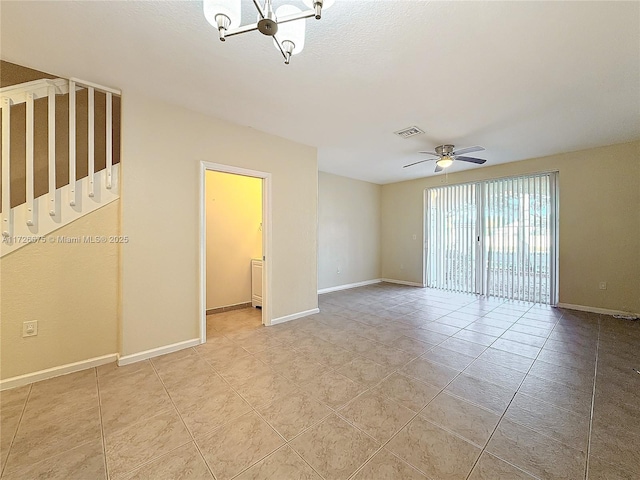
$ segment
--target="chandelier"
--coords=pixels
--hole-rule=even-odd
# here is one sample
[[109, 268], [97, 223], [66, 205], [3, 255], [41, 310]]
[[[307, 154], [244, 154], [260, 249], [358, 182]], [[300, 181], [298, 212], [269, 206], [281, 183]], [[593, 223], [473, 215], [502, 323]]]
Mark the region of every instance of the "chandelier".
[[257, 30], [263, 34], [273, 38], [274, 44], [283, 56], [286, 64], [290, 63], [291, 56], [300, 53], [304, 47], [306, 22], [300, 20], [312, 17], [320, 19], [323, 10], [328, 9], [336, 0], [303, 0], [304, 4], [311, 9], [304, 11], [293, 5], [282, 5], [274, 12], [271, 0], [264, 0], [264, 6], [260, 5], [259, 0], [252, 0], [258, 14], [257, 23], [241, 26], [241, 0], [203, 0], [204, 15], [207, 21], [218, 30], [220, 40], [224, 41], [229, 37]]

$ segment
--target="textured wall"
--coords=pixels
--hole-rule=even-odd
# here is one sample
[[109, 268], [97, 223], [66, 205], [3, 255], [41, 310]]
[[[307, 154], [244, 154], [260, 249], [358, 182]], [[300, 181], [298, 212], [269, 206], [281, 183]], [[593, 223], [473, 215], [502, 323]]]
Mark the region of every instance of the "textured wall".
[[[76, 239], [83, 236], [110, 236], [119, 234], [119, 199], [48, 235], [57, 241], [28, 245], [0, 259], [1, 362], [0, 377], [3, 379], [117, 352], [119, 289], [119, 246], [115, 243], [60, 243], [57, 238]], [[38, 320], [38, 336], [22, 338], [22, 322]]]
[[380, 278], [380, 254], [381, 186], [379, 185], [326, 173], [319, 172], [319, 195], [318, 256], [319, 288], [321, 289], [361, 282]]
[[272, 317], [276, 318], [317, 308], [317, 150], [313, 148], [200, 114], [128, 91], [123, 103], [122, 155], [124, 159], [122, 196], [122, 232], [132, 240], [122, 249], [122, 353], [127, 355], [195, 338], [199, 336], [200, 230], [200, 204], [199, 193], [201, 160], [272, 173], [272, 256], [267, 259], [271, 269]]
[[[387, 278], [422, 283], [423, 215], [424, 190], [429, 187], [546, 171], [559, 170], [559, 299], [561, 303], [640, 313], [640, 142], [628, 143], [494, 166], [382, 186], [382, 275]], [[600, 281], [607, 281], [607, 290], [599, 290]]]

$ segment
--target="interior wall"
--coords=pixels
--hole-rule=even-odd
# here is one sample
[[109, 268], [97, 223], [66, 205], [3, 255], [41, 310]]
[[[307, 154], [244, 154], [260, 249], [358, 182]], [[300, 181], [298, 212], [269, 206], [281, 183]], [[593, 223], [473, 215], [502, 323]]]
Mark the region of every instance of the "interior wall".
[[[382, 277], [422, 284], [423, 226], [423, 191], [429, 187], [547, 171], [559, 170], [559, 303], [638, 313], [640, 309], [640, 142], [633, 142], [528, 160], [386, 185], [382, 186]], [[599, 282], [607, 282], [607, 290], [599, 290]]]
[[122, 232], [131, 239], [122, 249], [122, 354], [127, 355], [197, 338], [199, 334], [200, 230], [200, 167], [202, 160], [271, 173], [272, 200], [272, 253], [270, 257], [272, 317], [277, 318], [317, 309], [317, 149], [210, 117], [148, 97], [140, 93], [127, 91], [122, 103], [122, 156], [126, 159], [122, 168]]
[[318, 182], [319, 208], [318, 223], [318, 253], [319, 289], [323, 289], [378, 279], [381, 275], [381, 249], [380, 245], [381, 209], [381, 195], [382, 189], [380, 185], [322, 172], [319, 172]]
[[206, 241], [207, 274], [206, 278], [207, 294], [206, 308], [211, 309], [251, 302], [251, 258], [262, 258], [262, 179], [207, 170], [205, 177]]
[[[100, 209], [88, 214], [50, 234], [46, 243], [36, 243], [25, 246], [0, 258], [0, 312], [2, 319], [0, 331], [0, 378], [4, 379], [118, 352], [119, 246], [115, 243], [68, 243], [60, 239], [76, 241], [84, 236], [111, 236], [120, 234], [120, 201], [116, 200]], [[38, 336], [22, 338], [23, 321], [38, 320]]]

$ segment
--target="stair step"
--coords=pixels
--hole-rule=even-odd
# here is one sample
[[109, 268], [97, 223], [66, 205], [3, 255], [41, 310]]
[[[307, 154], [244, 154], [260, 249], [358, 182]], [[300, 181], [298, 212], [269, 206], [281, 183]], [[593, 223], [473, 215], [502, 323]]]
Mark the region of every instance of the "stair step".
[[[0, 246], [0, 258], [31, 243], [46, 243], [50, 244], [65, 243], [77, 243], [70, 241], [66, 242], [55, 235], [55, 231], [65, 225], [114, 201], [119, 198], [120, 170], [119, 164], [112, 167], [112, 188], [108, 189], [106, 185], [106, 170], [94, 173], [94, 197], [88, 197], [89, 183], [89, 177], [84, 178], [75, 182], [75, 206], [71, 206], [71, 187], [67, 185], [57, 189], [55, 196], [59, 206], [55, 216], [51, 216], [48, 209], [49, 195], [43, 195], [34, 199], [33, 216], [34, 220], [32, 226], [27, 225], [27, 221], [30, 216], [26, 202], [11, 209], [13, 225], [13, 234], [9, 237], [3, 237]], [[90, 234], [87, 238], [78, 239], [78, 243], [92, 243], [103, 242], [103, 238], [92, 239]], [[106, 243], [113, 239], [106, 238]]]

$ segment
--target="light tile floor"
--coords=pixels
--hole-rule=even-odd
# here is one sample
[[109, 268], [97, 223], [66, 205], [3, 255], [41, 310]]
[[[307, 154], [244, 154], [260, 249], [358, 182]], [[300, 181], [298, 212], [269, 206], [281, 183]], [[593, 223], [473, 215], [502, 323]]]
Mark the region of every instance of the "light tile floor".
[[111, 364], [1, 393], [1, 479], [245, 479], [473, 479], [640, 479], [640, 376], [632, 368], [640, 369], [640, 323], [529, 304], [385, 284], [321, 295], [321, 314], [268, 328], [260, 326], [260, 310], [246, 309], [209, 316], [207, 344], [121, 368]]

